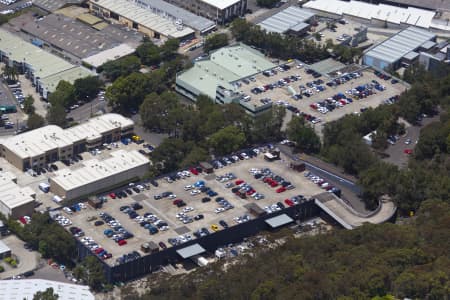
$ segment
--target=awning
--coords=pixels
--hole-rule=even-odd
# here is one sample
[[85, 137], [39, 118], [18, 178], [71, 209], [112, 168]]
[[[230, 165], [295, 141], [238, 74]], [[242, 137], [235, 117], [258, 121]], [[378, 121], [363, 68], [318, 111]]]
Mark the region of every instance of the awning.
[[286, 214], [281, 214], [281, 215], [271, 218], [265, 220], [266, 223], [273, 228], [276, 228], [290, 223], [294, 221], [293, 219]]
[[175, 251], [184, 259], [189, 258], [193, 256], [198, 255], [202, 253], [206, 252], [206, 250], [198, 244], [194, 244], [192, 245]]

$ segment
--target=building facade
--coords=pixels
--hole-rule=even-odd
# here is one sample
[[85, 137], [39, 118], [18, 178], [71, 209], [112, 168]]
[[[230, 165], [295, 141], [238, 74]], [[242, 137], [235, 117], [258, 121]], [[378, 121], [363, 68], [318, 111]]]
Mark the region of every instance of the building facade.
[[4, 216], [16, 219], [22, 216], [27, 215], [31, 215], [34, 210], [35, 204], [35, 199], [36, 195], [34, 191], [29, 187], [21, 187], [17, 185], [17, 180], [15, 176], [10, 173], [6, 172], [0, 172], [0, 211]]
[[17, 135], [8, 138], [0, 142], [1, 147], [0, 156], [5, 158], [9, 163], [21, 170], [36, 169], [44, 167], [51, 163], [58, 161], [70, 160], [76, 155], [85, 151], [101, 147], [104, 144], [118, 141], [122, 137], [132, 135], [134, 128], [134, 122], [130, 119], [124, 117], [118, 114], [107, 114], [91, 119], [87, 122], [67, 129], [63, 129], [54, 125], [50, 125]]

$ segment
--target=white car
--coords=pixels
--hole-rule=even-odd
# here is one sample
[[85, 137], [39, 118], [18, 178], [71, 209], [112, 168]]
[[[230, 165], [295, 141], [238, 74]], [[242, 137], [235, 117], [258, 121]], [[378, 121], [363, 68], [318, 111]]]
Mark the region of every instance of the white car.
[[225, 211], [225, 209], [221, 207], [215, 209], [215, 213], [218, 214], [224, 211]]
[[186, 213], [194, 210], [194, 208], [192, 207], [185, 207], [184, 209], [183, 207], [183, 212]]
[[194, 187], [191, 185], [186, 185], [184, 188], [185, 191], [188, 191], [193, 189]]
[[193, 196], [200, 194], [200, 190], [195, 190], [197, 189], [193, 190], [190, 192], [190, 195]]
[[170, 199], [174, 199], [178, 197], [174, 194], [171, 194], [167, 197]]

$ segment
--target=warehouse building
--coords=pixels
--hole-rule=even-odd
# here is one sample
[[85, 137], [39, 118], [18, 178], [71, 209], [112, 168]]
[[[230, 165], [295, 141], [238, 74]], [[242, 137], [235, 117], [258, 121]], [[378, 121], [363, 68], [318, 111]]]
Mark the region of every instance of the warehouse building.
[[168, 18], [162, 14], [155, 13], [148, 9], [143, 7], [132, 1], [122, 0], [96, 0], [92, 1], [89, 1], [89, 7], [91, 12], [98, 16], [108, 19], [116, 20], [120, 23], [147, 35], [152, 38], [165, 40], [171, 38], [177, 38], [183, 40], [194, 37], [195, 31], [181, 22]]
[[316, 14], [311, 12], [295, 6], [291, 6], [269, 17], [258, 24], [260, 27], [268, 32], [273, 32], [277, 33], [284, 34], [290, 33], [291, 34], [301, 35], [307, 32], [310, 27], [310, 23]]
[[31, 215], [34, 209], [35, 205], [35, 199], [36, 195], [34, 191], [29, 187], [21, 187], [17, 185], [17, 178], [13, 174], [6, 172], [0, 172], [0, 211], [4, 216], [14, 218], [16, 219], [22, 216], [27, 215]]
[[219, 49], [210, 54], [209, 58], [195, 62], [194, 66], [183, 73], [177, 74], [176, 81], [176, 91], [181, 94], [194, 101], [200, 95], [205, 95], [209, 97], [219, 104], [238, 103], [250, 114], [255, 115], [271, 108], [271, 104], [256, 104], [243, 101], [244, 95], [239, 92], [236, 82], [275, 67], [275, 65], [265, 58], [263, 54], [241, 43]]
[[428, 10], [411, 7], [406, 8], [382, 4], [373, 4], [359, 1], [323, 0], [312, 0], [303, 5], [303, 7], [311, 10], [322, 16], [338, 19], [342, 17], [355, 20], [360, 23], [369, 24], [373, 26], [399, 28], [404, 28], [408, 26], [415, 26], [425, 28], [442, 27], [433, 21], [436, 12]]
[[228, 22], [237, 17], [243, 16], [247, 9], [247, 0], [169, 0], [167, 1], [177, 6], [188, 10], [198, 15], [212, 20], [218, 24], [224, 24]]
[[419, 52], [428, 50], [435, 45], [436, 35], [428, 31], [415, 27], [409, 27], [401, 31], [395, 35], [379, 44], [367, 50], [363, 56], [363, 64], [380, 69], [392, 68], [394, 70], [400, 67], [402, 63], [410, 64], [419, 56]]
[[81, 197], [90, 195], [108, 188], [124, 183], [128, 181], [142, 176], [147, 172], [151, 162], [143, 155], [136, 151], [131, 151], [119, 150], [111, 153], [111, 157], [103, 160], [93, 159], [82, 162], [83, 166], [73, 170], [69, 168], [63, 169], [55, 172], [56, 176], [50, 179], [50, 191], [64, 199], [76, 199]]
[[193, 29], [200, 34], [205, 34], [209, 32], [215, 28], [216, 24], [212, 21], [206, 18], [197, 15], [187, 10], [169, 3], [165, 1], [159, 0], [134, 0], [133, 2], [139, 6], [149, 10], [158, 15], [162, 15], [166, 18], [170, 18], [173, 22], [177, 22], [185, 25]]
[[425, 0], [427, 1], [421, 0], [359, 0], [361, 1], [373, 3], [382, 3], [390, 5], [405, 7], [413, 7], [426, 9], [431, 10], [437, 10], [450, 11], [450, 1], [436, 0]]
[[36, 91], [40, 93], [45, 100], [50, 93], [55, 90], [56, 85], [48, 85], [49, 80], [52, 76], [56, 76], [61, 80], [65, 80], [73, 84], [75, 79], [96, 75], [84, 67], [77, 66], [72, 64], [59, 57], [47, 52], [40, 48], [0, 28], [0, 61], [11, 67], [15, 67], [22, 74], [27, 74], [29, 78], [36, 87]]
[[3, 258], [10, 257], [11, 255], [11, 250], [1, 239], [0, 241], [0, 259], [5, 259]]
[[58, 300], [95, 300], [94, 296], [90, 291], [88, 286], [76, 284], [70, 284], [58, 281], [54, 281], [41, 279], [23, 279], [19, 280], [0, 280], [0, 299], [17, 300], [29, 300], [34, 299], [37, 292], [43, 292], [52, 287], [54, 293], [58, 295]]
[[84, 151], [100, 147], [105, 143], [109, 143], [117, 141], [123, 136], [128, 136], [132, 134], [134, 127], [133, 121], [118, 114], [107, 114], [91, 119], [87, 122], [67, 129], [63, 129], [55, 125], [50, 125], [7, 138], [1, 142], [2, 147], [0, 155], [17, 168], [24, 171], [32, 168], [35, 169], [44, 167], [53, 162], [60, 160], [69, 160], [75, 155]]

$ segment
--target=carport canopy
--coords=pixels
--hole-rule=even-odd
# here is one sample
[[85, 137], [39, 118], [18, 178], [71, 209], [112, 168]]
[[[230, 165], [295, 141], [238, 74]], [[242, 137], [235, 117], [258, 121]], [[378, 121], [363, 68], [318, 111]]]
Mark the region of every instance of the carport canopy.
[[201, 246], [197, 243], [190, 246], [176, 250], [177, 253], [184, 259], [186, 259], [199, 254], [206, 252], [206, 250]]
[[288, 224], [294, 221], [293, 219], [286, 214], [281, 214], [281, 215], [267, 219], [265, 221], [267, 224], [273, 228], [277, 228], [284, 225]]

